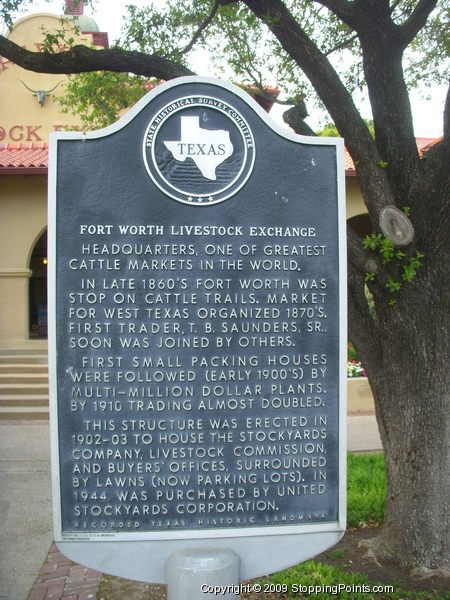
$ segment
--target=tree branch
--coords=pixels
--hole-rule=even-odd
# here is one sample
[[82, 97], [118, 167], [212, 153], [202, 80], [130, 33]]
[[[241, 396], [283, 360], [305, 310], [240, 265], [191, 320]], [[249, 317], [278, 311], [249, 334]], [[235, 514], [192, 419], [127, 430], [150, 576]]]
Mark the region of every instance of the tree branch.
[[[355, 0], [350, 3], [343, 0], [315, 0], [334, 12], [339, 18], [352, 25], [358, 34], [363, 54], [363, 66], [373, 112], [376, 145], [382, 160], [386, 164], [386, 170], [394, 195], [400, 202], [411, 195], [411, 182], [417, 172], [419, 157], [415, 140], [409, 96], [403, 74], [402, 57], [404, 50], [425, 24], [430, 13], [437, 4], [437, 0], [419, 0], [410, 17], [399, 27], [391, 18], [396, 5], [390, 6], [389, 0]], [[351, 21], [347, 20], [351, 11]]]
[[[258, 70], [254, 63], [252, 59], [252, 52], [249, 44], [245, 37], [240, 41], [246, 46], [247, 52], [244, 59], [241, 53], [239, 46], [234, 48], [238, 56], [238, 58], [241, 62], [234, 60], [232, 62], [236, 68], [239, 68], [245, 71], [250, 78], [259, 89], [264, 90], [262, 73]], [[259, 78], [256, 77], [255, 72]]]
[[342, 42], [338, 44], [337, 44], [330, 49], [326, 51], [325, 55], [328, 56], [335, 52], [335, 51], [343, 49], [348, 47], [351, 43], [357, 39], [357, 35], [355, 32], [355, 34], [351, 36]]
[[443, 127], [444, 137], [447, 141], [447, 143], [450, 143], [450, 84], [447, 91], [447, 93], [443, 118]]
[[347, 222], [347, 247], [348, 261], [352, 263], [353, 267], [363, 276], [369, 269], [367, 264], [369, 256], [365, 251], [363, 247], [363, 240]]
[[364, 71], [372, 109], [376, 144], [387, 174], [395, 196], [398, 202], [405, 202], [411, 195], [411, 183], [418, 170], [419, 157], [414, 134], [412, 114], [408, 90], [405, 82], [402, 63], [404, 46], [399, 27], [392, 20], [389, 8], [374, 2], [366, 5], [366, 25], [359, 30], [359, 38], [362, 50]]
[[315, 136], [317, 135], [309, 126], [305, 121], [308, 116], [305, 101], [300, 102], [283, 113], [283, 119], [297, 134], [311, 136]]
[[326, 57], [309, 38], [281, 0], [242, 0], [257, 17], [266, 24], [279, 41], [282, 47], [303, 71], [310, 81], [332, 117], [340, 133], [345, 139], [347, 147], [356, 165], [363, 196], [374, 223], [378, 223], [378, 214], [382, 207], [396, 203], [386, 173], [379, 166], [380, 158], [376, 146], [349, 93]]
[[19, 46], [7, 38], [0, 36], [0, 55], [10, 60], [24, 69], [42, 73], [56, 73], [67, 74], [96, 71], [100, 70], [118, 72], [132, 72], [138, 75], [168, 80], [176, 77], [194, 74], [191, 70], [168, 59], [154, 55], [150, 56], [136, 51], [127, 51], [115, 48], [101, 50], [97, 50], [81, 45], [77, 45], [67, 51], [54, 54], [34, 52], [29, 51]]
[[392, 15], [394, 11], [397, 7], [400, 4], [401, 0], [395, 0], [390, 7], [390, 14]]
[[433, 11], [437, 4], [437, 0], [420, 0], [409, 18], [402, 25], [398, 26], [403, 46], [405, 48], [410, 44], [417, 34], [424, 26], [431, 12]]
[[[363, 249], [363, 239], [347, 223], [347, 252], [348, 260], [347, 264], [348, 294], [348, 338], [355, 344], [359, 355], [370, 377], [373, 373], [373, 368], [380, 363], [382, 352], [382, 338], [378, 322], [369, 308], [365, 287], [365, 273], [370, 271], [378, 274], [379, 266], [376, 259]], [[374, 301], [378, 299], [379, 294], [374, 295]]]
[[[370, 368], [372, 364], [376, 364], [381, 354], [381, 340], [377, 325], [370, 314], [368, 305], [364, 290], [364, 278], [350, 262], [348, 265], [348, 337], [355, 345], [370, 376]], [[360, 351], [364, 348], [364, 353]]]
[[209, 14], [206, 18], [201, 24], [193, 36], [191, 41], [185, 48], [181, 50], [181, 54], [185, 54], [189, 52], [193, 47], [197, 41], [198, 41], [202, 34], [210, 24], [214, 18], [221, 4], [221, 0], [215, 0], [214, 4]]
[[346, 0], [313, 0], [317, 3], [327, 8], [333, 12], [340, 19], [350, 27], [355, 30], [357, 22], [354, 7], [354, 3], [351, 3]]

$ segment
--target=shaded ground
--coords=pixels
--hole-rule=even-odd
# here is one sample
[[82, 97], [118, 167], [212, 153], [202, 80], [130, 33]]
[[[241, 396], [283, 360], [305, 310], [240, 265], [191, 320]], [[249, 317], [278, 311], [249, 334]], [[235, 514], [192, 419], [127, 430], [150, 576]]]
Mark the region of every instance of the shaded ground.
[[[439, 576], [423, 579], [411, 576], [407, 570], [388, 563], [379, 566], [373, 561], [364, 558], [364, 551], [359, 546], [360, 540], [374, 537], [378, 532], [377, 528], [371, 529], [359, 529], [349, 530], [339, 544], [326, 552], [316, 557], [316, 559], [348, 571], [361, 573], [367, 576], [369, 583], [381, 583], [392, 584], [395, 588], [400, 587], [407, 591], [425, 591], [432, 594], [438, 590], [442, 592], [448, 589], [449, 580]], [[103, 576], [98, 593], [98, 600], [166, 600], [166, 586], [141, 583], [110, 576]], [[287, 596], [279, 594], [250, 593], [241, 595], [242, 600], [281, 600]]]
[[359, 542], [364, 539], [370, 539], [378, 534], [378, 528], [348, 530], [339, 544], [316, 558], [321, 561], [352, 572], [358, 572], [366, 575], [369, 581], [373, 583], [379, 583], [392, 584], [396, 587], [400, 587], [408, 591], [423, 591], [434, 592], [438, 590], [446, 590], [449, 586], [449, 580], [441, 576], [426, 578], [411, 577], [409, 570], [402, 568], [390, 563], [385, 563], [379, 566], [372, 560], [364, 558], [365, 550], [359, 547]]

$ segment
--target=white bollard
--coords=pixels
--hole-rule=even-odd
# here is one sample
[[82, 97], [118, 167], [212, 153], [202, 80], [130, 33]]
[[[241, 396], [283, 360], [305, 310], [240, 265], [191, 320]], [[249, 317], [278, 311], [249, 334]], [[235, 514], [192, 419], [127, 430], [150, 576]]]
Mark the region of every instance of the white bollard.
[[[165, 565], [166, 580], [168, 585], [167, 600], [205, 600], [209, 597], [219, 597], [225, 600], [235, 600], [240, 597], [235, 592], [239, 583], [239, 556], [231, 550], [227, 549], [196, 549], [176, 551], [166, 560]], [[214, 592], [215, 586], [220, 586], [220, 593]]]

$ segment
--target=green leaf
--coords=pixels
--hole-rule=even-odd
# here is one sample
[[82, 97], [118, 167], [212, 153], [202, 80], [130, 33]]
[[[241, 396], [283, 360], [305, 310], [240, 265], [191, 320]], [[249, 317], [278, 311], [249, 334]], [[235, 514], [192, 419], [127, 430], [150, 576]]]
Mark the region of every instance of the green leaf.
[[386, 286], [388, 288], [391, 293], [395, 293], [401, 289], [401, 283], [396, 281], [391, 277], [393, 276], [389, 276]]
[[383, 238], [381, 234], [377, 234], [373, 233], [370, 235], [366, 235], [364, 239], [363, 245], [364, 249], [368, 249], [375, 250], [378, 248], [381, 243]]
[[388, 167], [387, 166], [388, 164], [389, 163], [380, 159], [380, 162], [379, 160], [378, 165], [382, 168]]
[[416, 273], [415, 270], [407, 268], [409, 267], [404, 266], [404, 271], [402, 275], [402, 279], [405, 281], [410, 282], [414, 279]]
[[394, 255], [394, 245], [392, 241], [386, 238], [385, 238], [381, 240], [380, 252], [383, 258], [383, 264], [385, 264], [391, 261]]
[[88, 130], [104, 127], [114, 122], [119, 118], [121, 111], [134, 104], [148, 91], [150, 81], [137, 76], [132, 76], [127, 73], [99, 72], [81, 73], [70, 77], [66, 85], [66, 94], [57, 98], [62, 111], [81, 116], [83, 129]]

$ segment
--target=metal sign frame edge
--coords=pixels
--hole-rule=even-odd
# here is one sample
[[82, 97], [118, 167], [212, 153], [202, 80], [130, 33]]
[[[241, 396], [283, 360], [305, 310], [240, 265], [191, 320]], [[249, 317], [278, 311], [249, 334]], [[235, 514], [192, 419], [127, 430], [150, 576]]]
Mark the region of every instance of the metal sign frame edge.
[[340, 362], [339, 401], [339, 516], [337, 521], [324, 524], [314, 524], [224, 529], [134, 533], [112, 534], [101, 534], [93, 540], [90, 532], [88, 543], [138, 542], [168, 540], [211, 540], [247, 537], [297, 535], [338, 532], [342, 536], [346, 528], [346, 426], [347, 406], [346, 370], [347, 332], [346, 246], [344, 142], [343, 138], [328, 138], [297, 135], [279, 126], [267, 114], [247, 93], [232, 84], [213, 78], [189, 76], [178, 78], [162, 84], [147, 94], [120, 119], [115, 123], [103, 129], [86, 132], [56, 132], [50, 134], [49, 148], [48, 203], [48, 309], [49, 396], [52, 472], [53, 521], [55, 541], [66, 545], [70, 543], [86, 545], [86, 536], [63, 535], [61, 525], [61, 502], [59, 468], [60, 463], [58, 438], [57, 389], [56, 306], [56, 274], [57, 160], [58, 142], [65, 140], [86, 140], [102, 138], [117, 132], [129, 123], [156, 97], [171, 88], [190, 83], [210, 84], [226, 89], [245, 101], [275, 133], [291, 141], [302, 144], [336, 146], [338, 217], [339, 271], [339, 350]]

